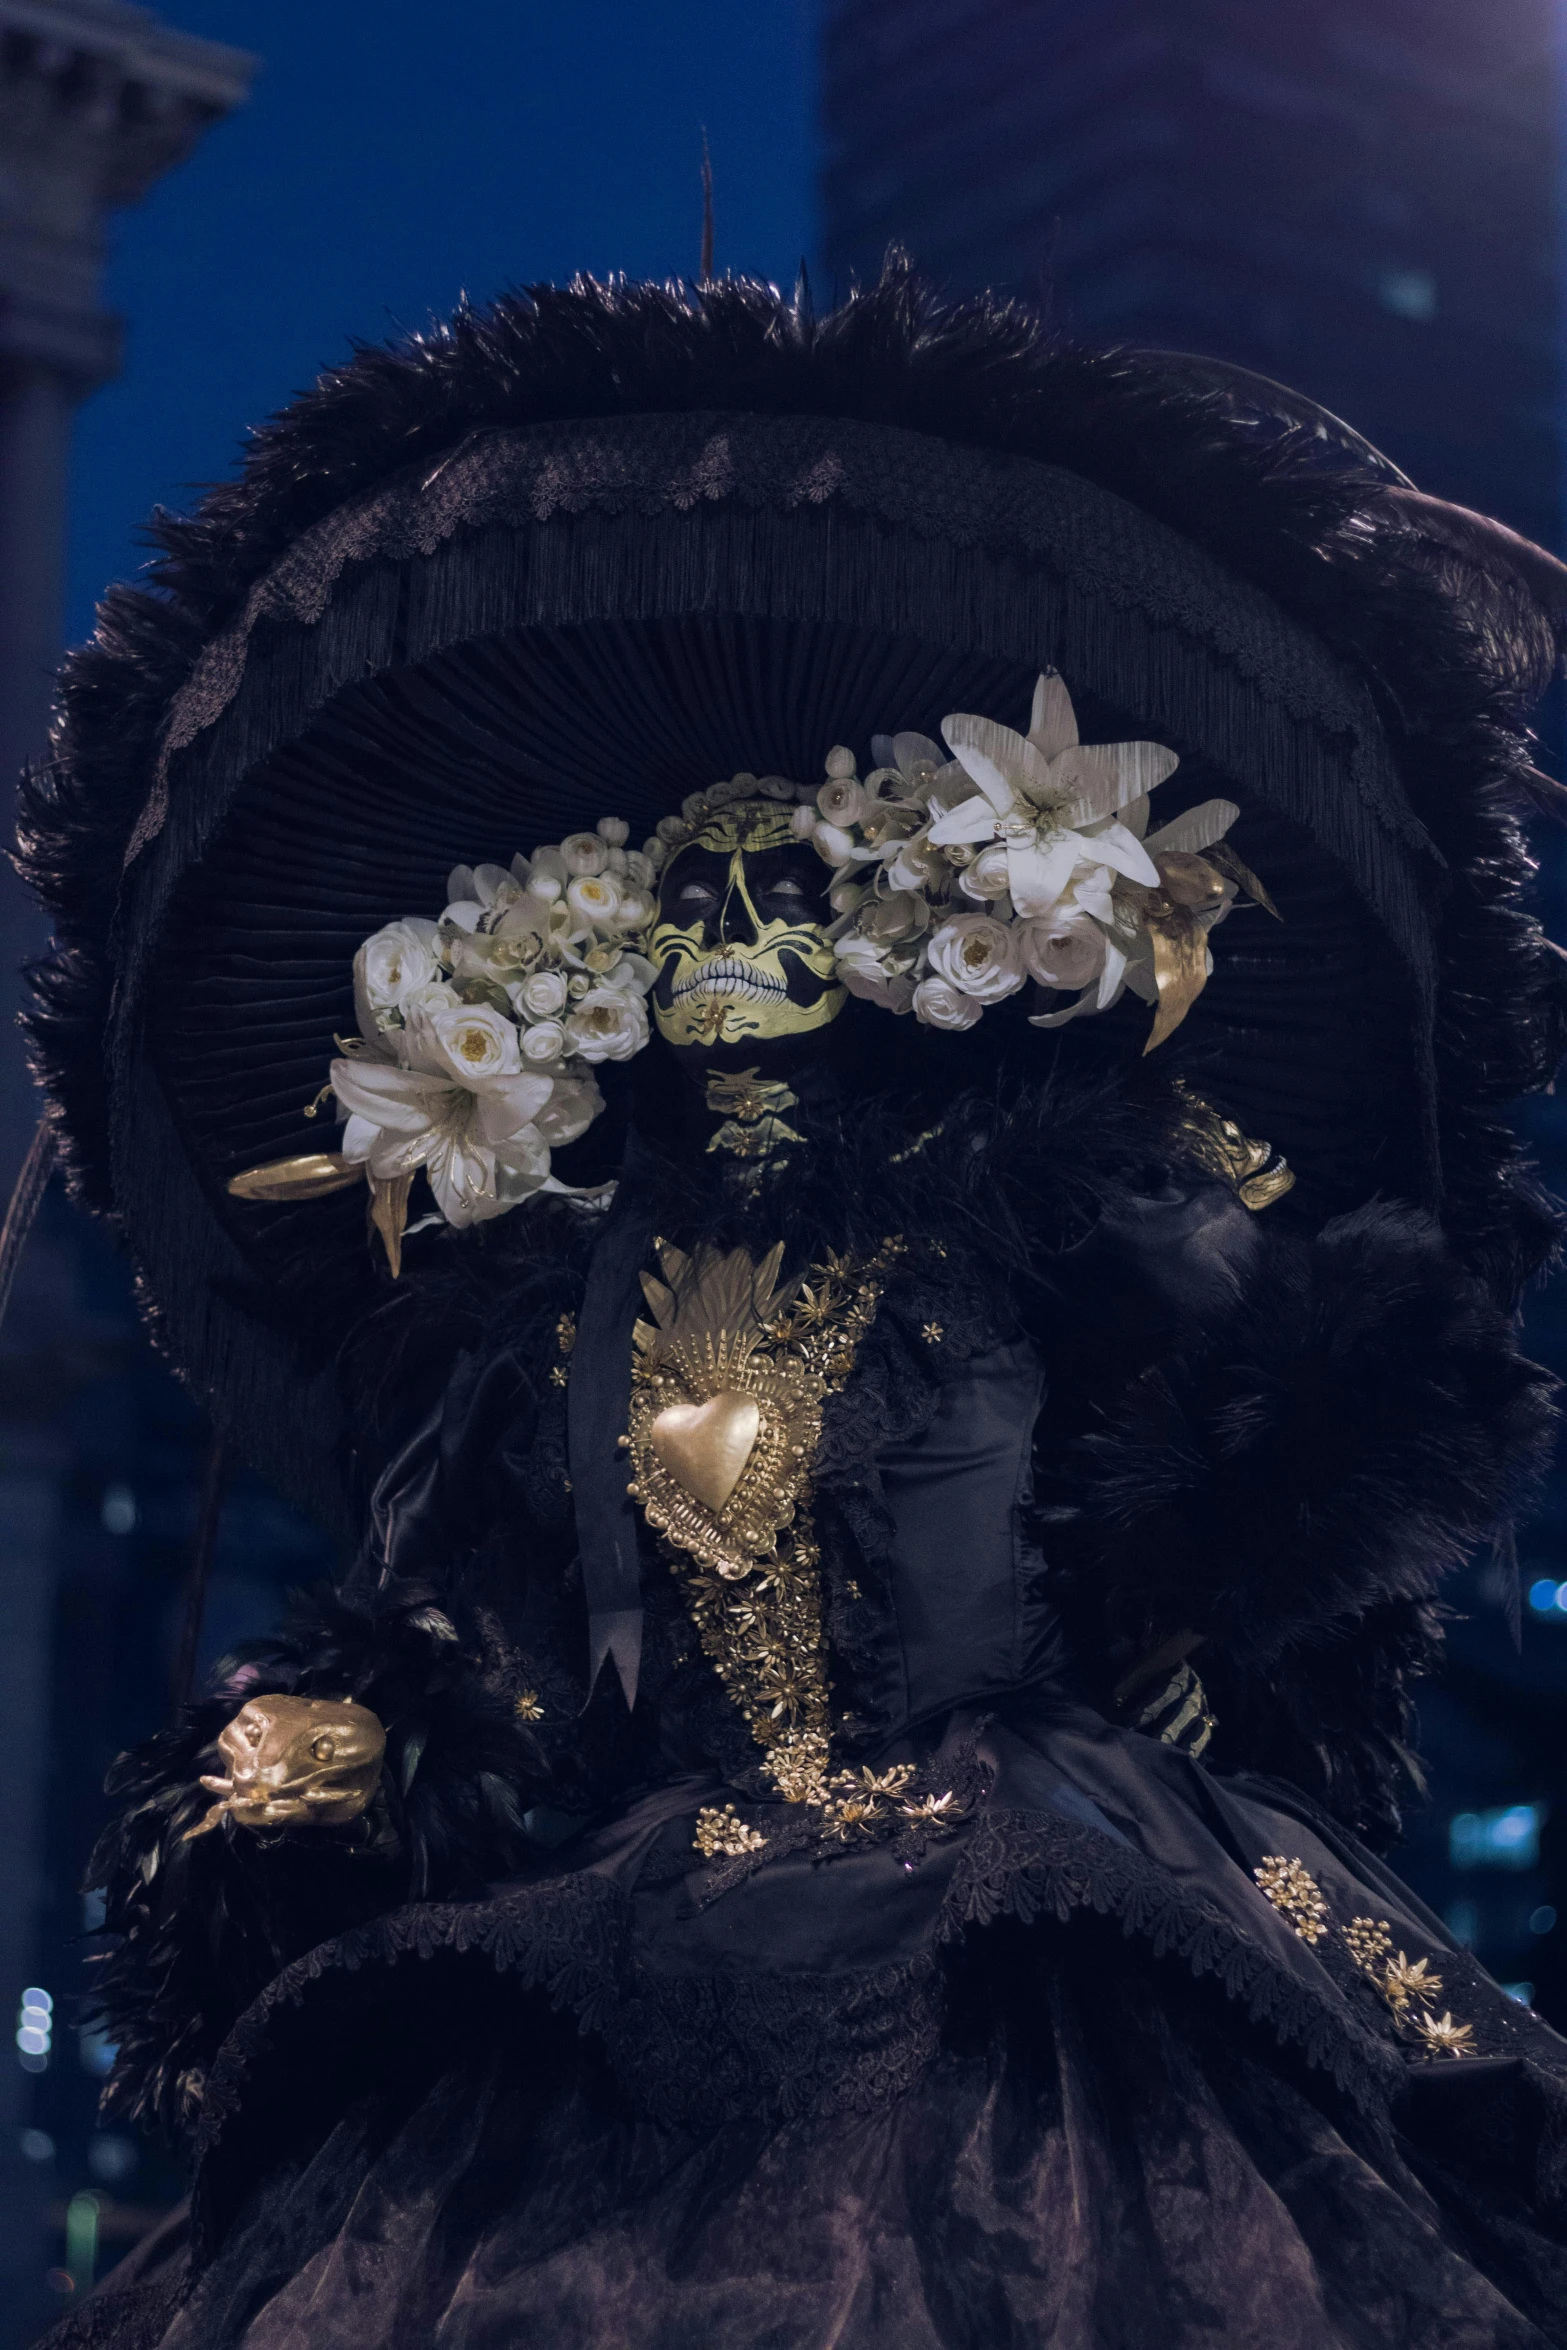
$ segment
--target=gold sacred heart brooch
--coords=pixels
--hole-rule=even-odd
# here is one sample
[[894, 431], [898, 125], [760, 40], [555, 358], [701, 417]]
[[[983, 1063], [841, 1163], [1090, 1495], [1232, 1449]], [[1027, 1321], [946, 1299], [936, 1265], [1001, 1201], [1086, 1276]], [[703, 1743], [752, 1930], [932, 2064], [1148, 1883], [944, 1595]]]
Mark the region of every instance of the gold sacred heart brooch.
[[650, 1522], [700, 1566], [730, 1581], [777, 1557], [780, 1532], [791, 1525], [810, 1485], [825, 1398], [848, 1376], [856, 1343], [875, 1313], [878, 1285], [871, 1272], [836, 1259], [780, 1284], [781, 1244], [758, 1263], [745, 1252], [659, 1250], [660, 1277], [645, 1273], [641, 1280], [652, 1318], [636, 1323], [629, 1447], [634, 1475], [632, 1491]]

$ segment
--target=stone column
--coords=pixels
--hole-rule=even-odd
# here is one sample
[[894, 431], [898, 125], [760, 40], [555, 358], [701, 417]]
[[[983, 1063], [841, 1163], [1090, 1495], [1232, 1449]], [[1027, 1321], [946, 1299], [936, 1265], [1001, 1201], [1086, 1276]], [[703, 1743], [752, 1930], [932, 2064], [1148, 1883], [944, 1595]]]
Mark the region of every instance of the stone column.
[[[0, 0], [0, 830], [10, 839], [15, 775], [46, 752], [52, 675], [61, 651], [70, 439], [76, 406], [120, 369], [122, 324], [101, 306], [106, 222], [113, 209], [136, 202], [245, 94], [254, 62], [241, 53], [167, 30], [149, 11], [113, 0]], [[13, 2040], [19, 1992], [32, 1979], [49, 1732], [47, 1697], [63, 1440], [46, 1415], [70, 1383], [69, 1359], [80, 1332], [69, 1219], [58, 1211], [41, 1222], [0, 1345], [0, 1722], [5, 1724], [6, 1775], [0, 1807], [0, 2344], [26, 2343], [51, 2312], [43, 2289], [51, 2173], [19, 2152], [30, 2084]], [[43, 922], [8, 867], [0, 868], [0, 1206], [25, 1155], [38, 1115], [16, 1025], [22, 964], [43, 945]], [[76, 2062], [68, 2031], [53, 2061]]]

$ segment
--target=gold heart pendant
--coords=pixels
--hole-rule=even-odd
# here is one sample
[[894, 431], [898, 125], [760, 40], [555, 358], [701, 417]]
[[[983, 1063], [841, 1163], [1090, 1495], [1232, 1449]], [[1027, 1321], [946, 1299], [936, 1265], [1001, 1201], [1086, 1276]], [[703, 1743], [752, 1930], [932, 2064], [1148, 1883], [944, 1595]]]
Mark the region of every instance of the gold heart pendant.
[[761, 1423], [760, 1408], [755, 1398], [724, 1390], [703, 1403], [667, 1406], [653, 1418], [649, 1431], [651, 1447], [664, 1469], [716, 1517], [734, 1493], [757, 1441]]

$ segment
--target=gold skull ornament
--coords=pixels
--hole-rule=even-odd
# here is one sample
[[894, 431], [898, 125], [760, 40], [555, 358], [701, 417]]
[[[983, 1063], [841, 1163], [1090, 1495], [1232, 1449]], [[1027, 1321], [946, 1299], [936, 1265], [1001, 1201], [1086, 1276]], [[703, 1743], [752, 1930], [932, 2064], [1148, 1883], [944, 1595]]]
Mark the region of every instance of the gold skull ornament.
[[251, 1828], [340, 1825], [360, 1816], [376, 1791], [385, 1752], [385, 1731], [373, 1711], [347, 1700], [268, 1695], [249, 1700], [222, 1731], [217, 1742], [228, 1775], [203, 1775], [201, 1785], [219, 1798], [189, 1835], [198, 1835], [215, 1828], [225, 1814]]
[[737, 802], [715, 813], [671, 860], [661, 880], [659, 920], [651, 935], [649, 955], [658, 970], [650, 1001], [659, 1034], [676, 1047], [744, 1045], [801, 1035], [825, 1026], [843, 1009], [848, 993], [837, 976], [826, 899], [828, 876], [818, 856], [793, 833], [792, 807], [766, 799]]

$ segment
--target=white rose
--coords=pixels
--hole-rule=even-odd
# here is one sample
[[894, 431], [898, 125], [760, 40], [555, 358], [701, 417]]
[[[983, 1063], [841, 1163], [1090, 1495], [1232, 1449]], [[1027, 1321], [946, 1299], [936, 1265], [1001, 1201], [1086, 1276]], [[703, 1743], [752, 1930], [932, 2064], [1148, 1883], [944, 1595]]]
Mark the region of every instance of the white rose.
[[1007, 927], [989, 915], [963, 913], [948, 918], [930, 939], [929, 958], [933, 971], [963, 993], [984, 1004], [999, 1001], [1022, 987], [1024, 975], [1018, 960], [1015, 940]]
[[361, 945], [354, 962], [355, 996], [363, 1031], [369, 1038], [390, 1013], [400, 1013], [405, 999], [416, 989], [435, 981], [438, 971], [438, 926], [429, 920], [411, 919], [388, 924]]
[[407, 1034], [414, 1065], [446, 1075], [463, 1085], [473, 1087], [517, 1076], [520, 1066], [517, 1032], [509, 1017], [487, 1005], [434, 1006], [417, 1003], [411, 1007]]
[[642, 996], [622, 988], [604, 986], [593, 988], [583, 995], [564, 1025], [572, 1050], [591, 1065], [607, 1060], [624, 1061], [634, 1056], [648, 1041], [648, 1020]]
[[810, 836], [813, 844], [825, 862], [836, 868], [852, 862], [854, 857], [854, 842], [845, 830], [819, 819], [813, 825]]
[[645, 887], [633, 885], [622, 889], [616, 919], [617, 927], [624, 931], [639, 931], [648, 928], [655, 917], [656, 909], [654, 899]]
[[797, 838], [810, 840], [814, 833], [818, 819], [814, 804], [801, 804], [794, 809], [791, 821], [791, 829]]
[[861, 785], [851, 776], [832, 776], [816, 792], [816, 807], [828, 824], [845, 829], [855, 824], [864, 812], [866, 795]]
[[1104, 935], [1088, 917], [1063, 908], [1051, 915], [1033, 917], [1018, 925], [1017, 940], [1027, 975], [1045, 987], [1074, 990], [1087, 987], [1103, 970], [1106, 944]]
[[567, 989], [565, 977], [557, 971], [543, 971], [534, 974], [516, 988], [515, 997], [523, 1011], [532, 1018], [540, 1020], [553, 1018], [563, 1010], [567, 999]]
[[579, 1138], [604, 1107], [603, 1095], [591, 1074], [556, 1077], [548, 1103], [534, 1116], [537, 1129], [552, 1147], [561, 1147]]
[[599, 820], [595, 828], [599, 838], [612, 848], [623, 848], [630, 835], [630, 825], [623, 819], [606, 817]]
[[621, 904], [621, 894], [618, 884], [607, 872], [597, 870], [591, 873], [580, 874], [569, 883], [566, 892], [566, 903], [580, 919], [598, 926], [610, 926], [616, 919]]
[[605, 844], [593, 833], [576, 833], [565, 838], [560, 844], [559, 852], [568, 877], [594, 875], [604, 872], [606, 858]]
[[931, 976], [920, 982], [914, 990], [912, 1007], [917, 1021], [941, 1030], [960, 1031], [972, 1028], [982, 1017], [983, 1005], [972, 996], [961, 992], [939, 977]]
[[982, 901], [997, 899], [1007, 894], [1010, 887], [1008, 854], [1004, 845], [997, 845], [984, 850], [964, 873], [960, 886], [967, 895]]
[[656, 878], [654, 859], [645, 851], [626, 851], [624, 870], [626, 879], [635, 889], [650, 890]]
[[567, 1040], [563, 1025], [556, 1019], [545, 1019], [532, 1024], [522, 1032], [519, 1040], [522, 1059], [532, 1066], [550, 1065], [561, 1060], [567, 1052]]

